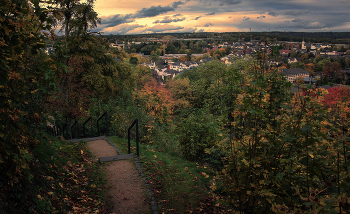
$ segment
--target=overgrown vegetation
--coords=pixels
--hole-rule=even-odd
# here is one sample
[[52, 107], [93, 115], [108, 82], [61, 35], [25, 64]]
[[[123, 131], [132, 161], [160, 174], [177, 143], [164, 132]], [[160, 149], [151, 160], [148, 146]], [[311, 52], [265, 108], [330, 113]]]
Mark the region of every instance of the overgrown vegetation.
[[[140, 155], [139, 160], [143, 170], [147, 177], [147, 182], [158, 204], [159, 210], [166, 213], [222, 213], [225, 211], [219, 206], [215, 206], [215, 200], [212, 196], [210, 187], [216, 173], [208, 167], [199, 164], [194, 162], [188, 161], [178, 154], [178, 153], [167, 150], [160, 149], [160, 147], [155, 145], [140, 145]], [[128, 153], [127, 145], [128, 143], [126, 139], [115, 137], [109, 137], [118, 147], [123, 153]], [[135, 142], [131, 142], [132, 153], [136, 153]]]
[[67, 213], [71, 212], [84, 213], [105, 213], [104, 200], [104, 193], [107, 187], [100, 165], [87, 150], [86, 146], [84, 142], [76, 143], [68, 143], [45, 135], [41, 141], [35, 149], [31, 151], [31, 156], [35, 158], [28, 165], [31, 177], [30, 179], [26, 180], [15, 179], [12, 185], [6, 185], [2, 176], [1, 181], [1, 201], [0, 206], [3, 213]]
[[[290, 92], [291, 85], [280, 74], [278, 69], [267, 66], [267, 53], [258, 53], [255, 58], [234, 59], [233, 64], [228, 67], [217, 59], [182, 74], [162, 85], [153, 78], [150, 70], [137, 64], [136, 59], [127, 59], [135, 56], [109, 48], [104, 38], [88, 34], [88, 26], [96, 27], [99, 20], [92, 8], [93, 1], [83, 4], [74, 0], [53, 1], [43, 5], [35, 0], [12, 1], [2, 0], [0, 4], [0, 40], [0, 164], [1, 191], [7, 193], [1, 196], [0, 204], [4, 211], [12, 213], [85, 212], [104, 212], [99, 193], [103, 192], [103, 183], [99, 176], [98, 166], [85, 151], [84, 144], [69, 144], [45, 137], [43, 131], [47, 125], [66, 125], [92, 117], [94, 124], [99, 116], [107, 110], [109, 117], [110, 135], [125, 137], [129, 126], [135, 119], [139, 118], [143, 166], [162, 210], [176, 213], [191, 212], [290, 213], [350, 213], [349, 194], [349, 135], [350, 95], [348, 87], [326, 90], [304, 86], [301, 79], [297, 80], [299, 89], [295, 94]], [[336, 81], [340, 78], [338, 65], [330, 61], [316, 58], [316, 62], [322, 67], [327, 81]], [[56, 43], [52, 25], [60, 21], [66, 34], [64, 40]], [[41, 49], [45, 47], [44, 39], [52, 39], [56, 50], [48, 55]], [[123, 149], [125, 141], [114, 138]], [[106, 127], [102, 126], [102, 132], [106, 134]], [[89, 14], [91, 19], [83, 19]], [[93, 124], [94, 134], [97, 128]], [[313, 65], [306, 65], [311, 70]]]

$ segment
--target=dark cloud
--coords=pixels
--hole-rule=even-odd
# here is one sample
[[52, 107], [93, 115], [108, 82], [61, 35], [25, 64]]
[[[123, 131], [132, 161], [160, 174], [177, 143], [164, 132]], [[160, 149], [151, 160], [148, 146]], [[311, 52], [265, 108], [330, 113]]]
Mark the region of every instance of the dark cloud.
[[211, 13], [204, 14], [210, 16], [211, 15], [215, 15], [215, 12], [211, 12]]
[[232, 5], [238, 4], [242, 2], [244, 0], [220, 0], [217, 2], [220, 2], [219, 6]]
[[214, 0], [216, 1], [210, 0], [198, 0], [199, 2], [203, 2], [207, 4], [207, 6], [211, 6], [213, 2], [214, 3], [218, 3], [219, 6], [232, 5], [238, 4], [244, 1], [242, 0]]
[[204, 29], [201, 29], [196, 32], [204, 32]]
[[295, 25], [293, 27], [297, 28], [312, 29], [322, 29], [328, 27], [326, 23], [314, 22], [309, 19], [297, 18], [294, 19], [290, 21]]
[[172, 3], [172, 7], [176, 9], [176, 7], [177, 9], [179, 5], [181, 5], [185, 4], [185, 3], [181, 1], [177, 1]]
[[294, 16], [299, 16], [303, 14], [307, 14], [311, 12], [310, 10], [305, 11], [301, 11], [291, 10], [292, 11], [288, 11], [284, 12], [285, 15]]
[[173, 15], [173, 17], [180, 16], [182, 15], [180, 14], [177, 14]]
[[197, 17], [193, 20], [197, 20], [202, 17], [200, 16]]
[[118, 14], [113, 16], [107, 17], [101, 17], [102, 26], [105, 28], [110, 27], [116, 26], [121, 24], [133, 22], [134, 20], [132, 14], [120, 15], [122, 14]]
[[155, 26], [148, 28], [144, 30], [144, 33], [150, 32], [153, 33], [157, 33], [167, 31], [171, 31], [184, 29], [185, 28], [180, 26], [166, 25], [155, 25]]
[[159, 23], [165, 23], [178, 22], [183, 21], [186, 19], [184, 18], [176, 18], [172, 19], [172, 18], [168, 16], [166, 17], [162, 20], [157, 20], [154, 22], [153, 22], [154, 24]]
[[144, 8], [140, 10], [135, 14], [132, 16], [135, 18], [142, 18], [153, 17], [162, 14], [172, 11], [176, 11], [174, 10], [180, 6], [178, 5], [183, 5], [186, 3], [181, 1], [175, 1], [177, 2], [173, 2], [171, 6], [164, 6], [164, 7], [160, 5], [156, 6], [152, 6], [149, 8]]
[[213, 25], [215, 24], [210, 23], [205, 24], [203, 27], [215, 26]]
[[133, 17], [136, 18], [140, 18], [153, 17], [161, 14], [166, 13], [170, 11], [174, 11], [176, 9], [172, 8], [174, 7], [168, 6], [163, 7], [159, 5], [160, 6], [152, 6], [149, 8], [144, 8], [136, 13]]
[[123, 26], [117, 30], [111, 33], [116, 34], [124, 35], [129, 33], [128, 32], [137, 28], [141, 28], [146, 26], [142, 25], [139, 25], [135, 24], [137, 25], [127, 25]]
[[275, 17], [276, 17], [280, 14], [277, 14], [279, 13], [273, 12], [272, 11], [267, 14]]
[[266, 19], [265, 15], [260, 15], [262, 16], [257, 17], [257, 19], [261, 19], [262, 21], [265, 17]]
[[245, 16], [243, 17], [243, 21], [247, 21], [251, 18]]

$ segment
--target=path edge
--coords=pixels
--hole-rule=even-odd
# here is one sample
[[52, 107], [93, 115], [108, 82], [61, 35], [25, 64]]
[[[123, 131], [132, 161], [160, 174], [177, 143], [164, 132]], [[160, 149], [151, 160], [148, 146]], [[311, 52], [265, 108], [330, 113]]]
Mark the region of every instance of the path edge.
[[[142, 178], [151, 206], [152, 212], [154, 214], [159, 214], [158, 210], [158, 206], [155, 198], [152, 191], [150, 190], [150, 186], [147, 182], [147, 178], [142, 169], [138, 157], [134, 157], [134, 162], [137, 169]], [[119, 148], [106, 136], [99, 136], [101, 137], [88, 138], [69, 140], [65, 140], [68, 142], [76, 142], [85, 141], [87, 142], [97, 140], [105, 140], [117, 151], [118, 155], [123, 155], [123, 154]]]

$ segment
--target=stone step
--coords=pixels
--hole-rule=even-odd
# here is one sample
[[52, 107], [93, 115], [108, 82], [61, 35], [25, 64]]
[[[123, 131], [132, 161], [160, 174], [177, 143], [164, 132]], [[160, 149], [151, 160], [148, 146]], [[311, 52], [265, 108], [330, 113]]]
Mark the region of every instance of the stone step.
[[70, 142], [76, 142], [85, 141], [89, 142], [90, 141], [101, 140], [106, 138], [106, 136], [100, 136], [98, 137], [87, 138], [75, 139], [70, 139], [65, 141]]
[[117, 155], [113, 156], [101, 157], [99, 159], [100, 162], [105, 162], [112, 161], [123, 160], [136, 157], [136, 155], [134, 154], [125, 154], [121, 155]]

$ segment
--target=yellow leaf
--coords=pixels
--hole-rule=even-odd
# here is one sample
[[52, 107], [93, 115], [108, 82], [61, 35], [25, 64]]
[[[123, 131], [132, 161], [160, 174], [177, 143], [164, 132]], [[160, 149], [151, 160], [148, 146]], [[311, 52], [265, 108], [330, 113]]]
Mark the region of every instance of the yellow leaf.
[[54, 192], [49, 192], [47, 193], [51, 196], [53, 193]]
[[60, 182], [59, 185], [62, 189], [63, 187], [63, 186]]
[[83, 154], [83, 151], [81, 149], [81, 154]]
[[38, 199], [42, 200], [42, 199], [41, 195], [37, 195]]
[[314, 155], [310, 154], [309, 154], [313, 159], [314, 157]]

